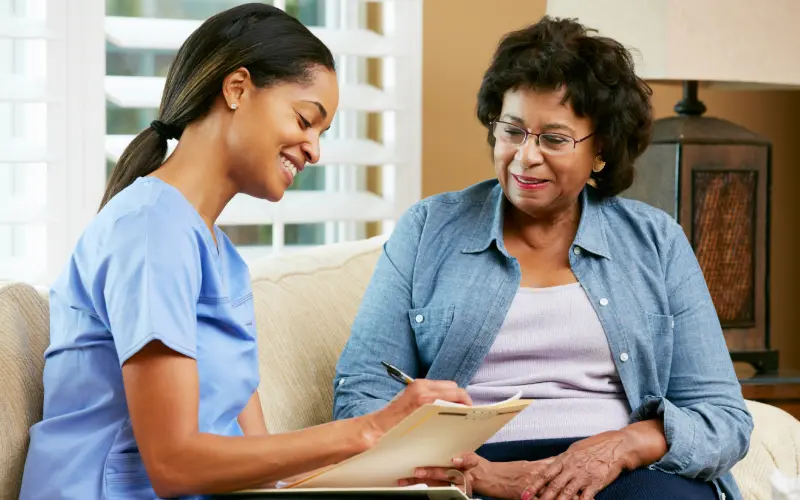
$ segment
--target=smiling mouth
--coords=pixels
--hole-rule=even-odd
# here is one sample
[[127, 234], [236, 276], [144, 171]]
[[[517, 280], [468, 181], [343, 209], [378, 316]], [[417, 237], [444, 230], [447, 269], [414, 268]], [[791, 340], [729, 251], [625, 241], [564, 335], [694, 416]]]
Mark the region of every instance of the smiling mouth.
[[515, 174], [511, 174], [520, 184], [533, 186], [538, 185], [544, 184], [550, 182], [549, 180], [539, 179], [534, 177], [520, 176]]
[[289, 172], [294, 179], [298, 173], [298, 168], [289, 158], [282, 154], [280, 154], [280, 158], [281, 162], [283, 168]]

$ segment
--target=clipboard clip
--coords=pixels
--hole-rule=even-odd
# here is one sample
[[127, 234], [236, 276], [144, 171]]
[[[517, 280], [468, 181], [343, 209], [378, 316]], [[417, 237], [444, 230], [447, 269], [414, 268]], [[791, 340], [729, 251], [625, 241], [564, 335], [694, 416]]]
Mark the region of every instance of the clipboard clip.
[[470, 483], [462, 472], [456, 469], [452, 469], [447, 471], [447, 476], [451, 481], [451, 485], [456, 487], [464, 493], [467, 498], [472, 498], [472, 488]]

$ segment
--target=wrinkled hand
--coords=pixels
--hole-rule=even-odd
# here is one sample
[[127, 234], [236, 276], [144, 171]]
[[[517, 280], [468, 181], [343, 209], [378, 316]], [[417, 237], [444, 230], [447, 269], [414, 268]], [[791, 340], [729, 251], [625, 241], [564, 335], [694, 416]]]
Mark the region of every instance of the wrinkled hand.
[[[411, 478], [401, 479], [398, 483], [399, 486], [407, 486], [417, 484], [425, 484], [432, 487], [450, 486], [452, 483], [464, 490], [467, 496], [471, 498], [474, 480], [472, 471], [484, 463], [489, 463], [474, 453], [471, 453], [460, 457], [453, 458], [453, 467], [420, 467], [415, 470], [415, 476]], [[462, 473], [460, 474], [452, 474], [453, 469]]]
[[491, 462], [474, 453], [470, 453], [453, 459], [454, 467], [449, 468], [435, 467], [428, 467], [418, 468], [415, 472], [415, 477], [401, 480], [398, 485], [404, 486], [422, 483], [432, 487], [449, 485], [453, 479], [447, 475], [448, 470], [455, 469], [460, 470], [464, 475], [471, 490], [467, 490], [470, 497], [472, 492], [484, 496], [501, 499], [518, 500], [525, 487], [530, 483], [530, 478], [538, 472], [542, 472], [549, 466], [553, 459], [544, 460], [539, 462], [507, 462], [503, 463]]
[[[591, 500], [599, 492], [614, 481], [624, 470], [635, 468], [631, 461], [630, 445], [624, 432], [613, 431], [600, 434], [574, 443], [563, 453], [551, 459], [548, 465], [532, 472], [530, 484], [525, 488], [521, 496], [521, 500], [531, 500], [535, 498], [542, 500], [568, 500], [577, 496], [580, 500]], [[541, 462], [531, 462], [531, 467]]]

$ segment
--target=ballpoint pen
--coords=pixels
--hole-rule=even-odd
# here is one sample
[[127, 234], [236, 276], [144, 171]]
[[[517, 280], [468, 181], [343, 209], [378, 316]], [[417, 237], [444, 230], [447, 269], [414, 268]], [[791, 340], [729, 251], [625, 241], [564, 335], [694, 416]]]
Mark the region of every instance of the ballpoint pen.
[[388, 363], [382, 361], [381, 364], [386, 368], [387, 372], [391, 377], [400, 382], [407, 385], [415, 381], [414, 379], [403, 372], [394, 366]]

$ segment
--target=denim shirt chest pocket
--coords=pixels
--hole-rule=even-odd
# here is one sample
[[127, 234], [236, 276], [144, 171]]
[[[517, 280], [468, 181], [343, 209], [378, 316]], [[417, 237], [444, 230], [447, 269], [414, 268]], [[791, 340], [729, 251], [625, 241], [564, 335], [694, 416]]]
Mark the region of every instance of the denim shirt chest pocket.
[[417, 308], [408, 310], [408, 318], [415, 337], [419, 357], [422, 364], [421, 371], [427, 372], [437, 355], [446, 336], [453, 322], [455, 310], [454, 304], [446, 306]]
[[648, 329], [653, 347], [653, 353], [657, 361], [656, 366], [657, 374], [660, 386], [665, 396], [670, 376], [673, 352], [674, 332], [675, 323], [674, 316], [646, 312]]

